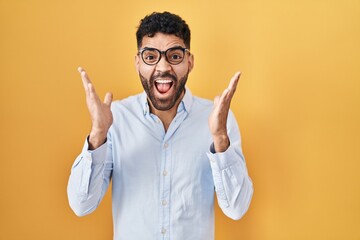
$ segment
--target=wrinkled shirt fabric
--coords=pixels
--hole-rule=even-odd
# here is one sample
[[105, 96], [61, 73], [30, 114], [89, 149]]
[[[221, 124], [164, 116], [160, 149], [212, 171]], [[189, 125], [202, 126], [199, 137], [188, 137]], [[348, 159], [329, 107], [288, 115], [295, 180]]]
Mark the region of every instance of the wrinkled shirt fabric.
[[70, 206], [78, 216], [86, 215], [97, 209], [112, 179], [112, 207], [114, 240], [214, 240], [214, 196], [217, 196], [218, 203], [224, 214], [233, 219], [240, 219], [248, 209], [253, 193], [253, 186], [248, 174], [241, 146], [241, 136], [235, 119], [230, 110], [227, 122], [228, 133], [231, 144], [225, 152], [215, 153], [208, 125], [208, 119], [213, 107], [213, 102], [192, 95], [188, 88], [167, 131], [158, 117], [150, 112], [146, 92], [112, 103], [113, 123], [109, 130], [106, 142], [95, 150], [88, 150], [88, 143], [86, 139], [82, 152], [76, 159], [72, 167], [67, 189]]

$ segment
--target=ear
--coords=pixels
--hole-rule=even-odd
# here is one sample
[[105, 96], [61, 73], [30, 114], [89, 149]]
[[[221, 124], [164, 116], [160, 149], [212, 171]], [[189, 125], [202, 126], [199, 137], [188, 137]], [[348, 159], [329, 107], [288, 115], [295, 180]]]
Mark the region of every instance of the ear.
[[139, 55], [135, 55], [135, 67], [137, 71], [138, 73], [139, 71], [140, 58]]
[[194, 55], [192, 54], [190, 54], [188, 58], [188, 62], [189, 70], [190, 73], [193, 68], [194, 66]]

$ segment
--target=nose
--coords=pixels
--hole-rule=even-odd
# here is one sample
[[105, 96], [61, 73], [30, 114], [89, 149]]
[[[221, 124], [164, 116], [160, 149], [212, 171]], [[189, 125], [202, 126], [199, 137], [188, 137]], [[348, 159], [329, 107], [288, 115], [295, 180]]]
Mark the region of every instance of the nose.
[[171, 65], [166, 59], [165, 55], [162, 55], [160, 60], [156, 65], [156, 70], [162, 72], [166, 72], [170, 70], [171, 70]]

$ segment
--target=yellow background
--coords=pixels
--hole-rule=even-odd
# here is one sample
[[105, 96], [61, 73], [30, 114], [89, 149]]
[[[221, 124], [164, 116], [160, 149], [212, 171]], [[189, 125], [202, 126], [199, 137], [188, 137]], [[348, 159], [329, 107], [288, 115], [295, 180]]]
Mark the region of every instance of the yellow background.
[[110, 191], [96, 212], [84, 218], [77, 218], [69, 208], [66, 195], [66, 185], [72, 163], [79, 152], [90, 127], [81, 81], [76, 69], [79, 65], [87, 69], [100, 95], [109, 90], [119, 99], [143, 91], [132, 61], [136, 50], [135, 33], [139, 20], [149, 12], [169, 10], [180, 15], [190, 24], [192, 32], [192, 51], [195, 56], [195, 68], [189, 78], [188, 85], [194, 94], [211, 99], [222, 91], [235, 71], [239, 70], [243, 72], [232, 107], [242, 131], [243, 145], [250, 175], [254, 181], [255, 192], [249, 212], [241, 221], [231, 221], [216, 208], [216, 240], [301, 240], [305, 239], [324, 240], [333, 239], [360, 240], [360, 0], [247, 0], [217, 1], [191, 0], [82, 1], [70, 0], [0, 0], [0, 147], [0, 239], [62, 240], [67, 239], [85, 240], [112, 239]]

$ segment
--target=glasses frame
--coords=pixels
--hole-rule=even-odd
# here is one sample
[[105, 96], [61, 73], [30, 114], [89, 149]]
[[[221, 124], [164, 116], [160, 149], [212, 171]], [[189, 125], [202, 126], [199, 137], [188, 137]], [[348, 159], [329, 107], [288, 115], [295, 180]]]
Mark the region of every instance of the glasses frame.
[[[172, 63], [168, 60], [167, 53], [168, 51], [175, 50], [182, 50], [185, 57], [185, 52], [187, 52], [190, 54], [191, 54], [189, 49], [179, 46], [175, 46], [177, 47], [172, 47], [164, 51], [160, 51], [159, 49], [153, 48], [149, 48], [147, 47], [139, 50], [137, 54], [140, 55], [143, 62], [148, 65], [153, 66], [159, 63], [162, 57], [162, 55], [164, 55], [167, 62], [172, 65], [177, 65], [183, 62], [184, 58], [178, 63]], [[154, 63], [151, 64], [146, 62], [144, 59], [143, 54], [145, 50], [157, 51], [160, 55], [159, 59]]]

